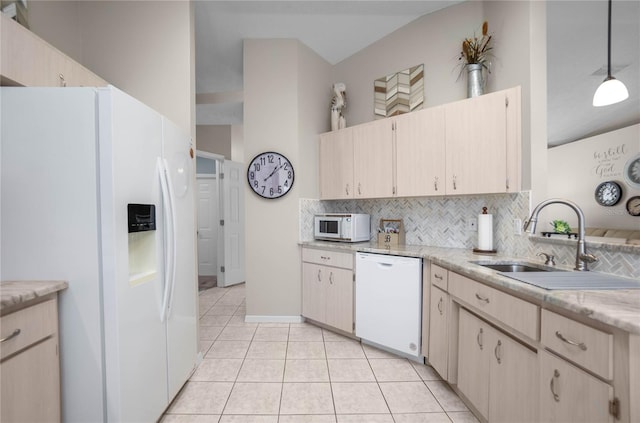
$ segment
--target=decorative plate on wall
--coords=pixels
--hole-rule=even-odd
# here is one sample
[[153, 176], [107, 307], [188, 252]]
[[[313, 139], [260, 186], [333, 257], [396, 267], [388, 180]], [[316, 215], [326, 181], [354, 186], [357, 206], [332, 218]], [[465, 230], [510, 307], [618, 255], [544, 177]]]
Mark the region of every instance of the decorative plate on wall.
[[623, 174], [626, 181], [630, 186], [640, 190], [640, 153], [634, 157], [628, 160], [624, 167]]
[[622, 190], [621, 186], [617, 183], [613, 181], [607, 181], [598, 185], [595, 191], [595, 198], [598, 203], [603, 206], [612, 206], [618, 203], [622, 196]]

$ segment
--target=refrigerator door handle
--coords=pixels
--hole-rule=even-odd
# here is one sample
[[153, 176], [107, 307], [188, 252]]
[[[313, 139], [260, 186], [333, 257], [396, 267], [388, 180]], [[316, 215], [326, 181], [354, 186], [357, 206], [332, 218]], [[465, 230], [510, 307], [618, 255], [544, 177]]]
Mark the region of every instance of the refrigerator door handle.
[[170, 175], [168, 162], [164, 158], [164, 166], [166, 178], [166, 182], [168, 187], [169, 199], [171, 214], [170, 220], [171, 228], [171, 240], [172, 244], [171, 253], [171, 281], [167, 304], [167, 320], [171, 313], [173, 301], [173, 297], [176, 280], [177, 247], [177, 235], [176, 230], [177, 224], [176, 219], [175, 194], [173, 188], [173, 182]]
[[171, 210], [170, 197], [168, 183], [166, 176], [166, 171], [165, 164], [162, 158], [158, 157], [157, 162], [157, 168], [161, 184], [164, 221], [165, 240], [164, 251], [164, 288], [161, 315], [161, 322], [164, 322], [167, 317], [167, 310], [172, 281], [171, 280], [172, 275], [170, 258], [173, 247], [173, 232], [171, 216]]

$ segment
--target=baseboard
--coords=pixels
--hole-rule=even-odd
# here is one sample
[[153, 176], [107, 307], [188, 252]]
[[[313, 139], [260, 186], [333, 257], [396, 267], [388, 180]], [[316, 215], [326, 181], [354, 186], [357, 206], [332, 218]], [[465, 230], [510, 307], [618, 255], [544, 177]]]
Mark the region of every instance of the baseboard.
[[266, 315], [268, 316], [254, 315], [245, 315], [245, 323], [301, 323], [304, 321], [302, 316], [274, 316]]

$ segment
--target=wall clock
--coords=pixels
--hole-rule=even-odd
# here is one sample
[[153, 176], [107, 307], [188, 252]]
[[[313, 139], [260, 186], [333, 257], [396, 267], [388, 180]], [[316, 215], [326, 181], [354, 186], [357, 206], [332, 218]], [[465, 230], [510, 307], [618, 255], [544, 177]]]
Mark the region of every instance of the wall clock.
[[626, 203], [626, 208], [628, 213], [633, 216], [640, 216], [640, 196], [634, 196], [630, 198], [629, 198], [627, 202]]
[[255, 156], [249, 165], [247, 172], [247, 178], [249, 185], [254, 192], [260, 196], [267, 199], [274, 199], [282, 197], [289, 192], [293, 185], [294, 181], [294, 169], [291, 163], [284, 155], [274, 152], [265, 152]]
[[605, 206], [612, 206], [616, 204], [620, 201], [622, 194], [622, 190], [621, 186], [617, 183], [613, 181], [607, 181], [598, 185], [595, 191], [595, 198], [598, 204]]

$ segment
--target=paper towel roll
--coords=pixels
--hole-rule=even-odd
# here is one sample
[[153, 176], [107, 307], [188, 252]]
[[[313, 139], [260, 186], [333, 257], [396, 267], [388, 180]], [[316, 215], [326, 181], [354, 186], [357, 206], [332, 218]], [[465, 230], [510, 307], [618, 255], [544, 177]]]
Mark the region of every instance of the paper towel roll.
[[490, 214], [479, 214], [478, 217], [478, 250], [491, 251], [493, 250], [493, 216]]

